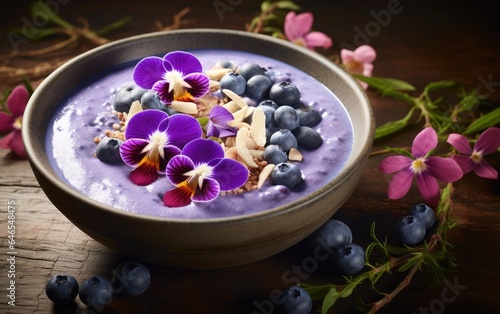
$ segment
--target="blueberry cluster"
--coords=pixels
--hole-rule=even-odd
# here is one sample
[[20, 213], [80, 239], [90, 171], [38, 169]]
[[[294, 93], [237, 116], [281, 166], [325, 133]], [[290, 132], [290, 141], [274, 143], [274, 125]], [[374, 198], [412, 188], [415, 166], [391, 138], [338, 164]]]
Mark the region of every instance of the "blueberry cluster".
[[86, 279], [79, 285], [78, 281], [72, 276], [67, 274], [61, 274], [51, 277], [46, 284], [46, 296], [53, 302], [58, 305], [67, 305], [73, 302], [77, 295], [84, 304], [97, 311], [101, 311], [105, 305], [109, 304], [113, 298], [113, 294], [120, 294], [128, 296], [134, 296], [142, 294], [148, 289], [150, 282], [150, 273], [147, 267], [141, 263], [134, 261], [128, 261], [119, 265], [113, 272], [111, 280], [101, 276], [96, 275]]
[[298, 166], [289, 162], [289, 154], [292, 149], [302, 148], [308, 150], [313, 150], [322, 145], [323, 140], [321, 136], [313, 127], [319, 124], [322, 118], [320, 113], [314, 107], [301, 103], [301, 95], [298, 87], [290, 82], [290, 75], [276, 70], [266, 69], [255, 63], [245, 63], [238, 67], [233, 62], [221, 60], [214, 66], [235, 70], [222, 76], [220, 80], [220, 90], [228, 89], [240, 96], [251, 99], [249, 103], [254, 104], [264, 112], [266, 119], [266, 146], [262, 157], [267, 163], [276, 165], [270, 175], [273, 185], [284, 185], [290, 188], [297, 187], [303, 180], [302, 173]]
[[434, 212], [428, 205], [421, 203], [411, 208], [406, 216], [402, 217], [398, 222], [396, 227], [396, 231], [397, 237], [400, 242], [405, 245], [413, 245], [417, 244], [423, 240], [426, 234], [427, 229], [431, 228], [434, 224], [435, 220], [435, 216]]

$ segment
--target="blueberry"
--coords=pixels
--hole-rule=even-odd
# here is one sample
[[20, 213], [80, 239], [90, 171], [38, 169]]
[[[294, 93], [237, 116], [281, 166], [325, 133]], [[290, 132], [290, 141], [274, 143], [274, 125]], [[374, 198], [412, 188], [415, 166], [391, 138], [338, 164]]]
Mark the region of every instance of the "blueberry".
[[293, 107], [295, 107], [300, 104], [300, 92], [296, 86], [289, 82], [285, 81], [284, 82], [276, 83], [272, 86], [269, 93], [270, 99], [276, 102], [279, 106], [287, 105]]
[[160, 99], [157, 93], [156, 93], [152, 91], [146, 91], [141, 97], [140, 102], [143, 109], [157, 109], [162, 110], [165, 105]]
[[306, 290], [301, 287], [297, 286], [292, 286], [284, 289], [279, 297], [279, 303], [276, 307], [279, 313], [290, 314], [307, 314], [311, 312], [313, 304], [311, 297]]
[[248, 97], [257, 100], [261, 100], [268, 97], [269, 91], [273, 83], [269, 78], [264, 75], [255, 75], [248, 79], [246, 84], [246, 93]]
[[74, 301], [74, 300], [78, 294], [79, 285], [77, 281], [73, 276], [65, 274], [60, 274], [54, 276], [49, 279], [47, 283], [45, 288], [47, 297], [56, 304], [61, 305], [66, 305]]
[[280, 129], [271, 135], [270, 142], [270, 144], [278, 145], [279, 146], [286, 152], [287, 152], [292, 148], [297, 148], [297, 141], [295, 137], [292, 133], [292, 132], [286, 129]]
[[271, 179], [274, 185], [283, 185], [289, 188], [293, 188], [299, 185], [303, 180], [301, 171], [299, 167], [293, 164], [287, 162], [276, 164], [271, 173]]
[[162, 111], [166, 112], [169, 116], [171, 116], [175, 114], [180, 113], [174, 109], [171, 108], [171, 106], [165, 105], [162, 109]]
[[305, 106], [296, 109], [297, 113], [299, 117], [299, 124], [302, 126], [307, 126], [311, 127], [315, 126], [321, 122], [322, 118], [320, 113], [314, 108], [310, 106]]
[[114, 293], [120, 293], [129, 296], [136, 296], [141, 294], [147, 290], [150, 284], [150, 273], [147, 267], [141, 263], [133, 261], [128, 261], [121, 264], [113, 271], [113, 275], [111, 281], [113, 288]]
[[274, 115], [274, 119], [278, 127], [290, 130], [294, 130], [295, 128], [299, 127], [299, 118], [295, 109], [290, 106], [284, 105], [279, 107], [276, 111]]
[[113, 109], [118, 112], [128, 112], [132, 103], [137, 100], [140, 100], [143, 94], [148, 91], [139, 87], [133, 83], [128, 83], [130, 84], [125, 85], [118, 90], [115, 95], [113, 101]]
[[101, 276], [94, 276], [87, 279], [80, 285], [79, 292], [79, 297], [82, 302], [89, 307], [95, 310], [100, 311], [104, 308], [103, 307], [111, 302], [113, 295], [113, 288], [109, 280]]
[[343, 222], [335, 219], [329, 219], [319, 228], [310, 235], [307, 240], [309, 245], [312, 250], [316, 249], [318, 245], [327, 250], [339, 248], [338, 247], [343, 244], [347, 244], [352, 242], [352, 232], [350, 228]]
[[275, 164], [275, 165], [280, 163], [285, 162], [289, 159], [288, 158], [285, 152], [280, 146], [276, 145], [268, 145], [264, 150], [263, 155], [263, 159], [269, 164]]
[[400, 219], [397, 225], [396, 233], [399, 241], [404, 244], [409, 245], [414, 245], [420, 242], [424, 239], [426, 231], [425, 223], [421, 220], [411, 215], [407, 215]]
[[220, 86], [221, 90], [224, 89], [228, 89], [241, 96], [245, 93], [246, 87], [246, 80], [240, 75], [236, 73], [227, 73], [221, 78], [220, 82]]
[[219, 60], [219, 61], [215, 63], [214, 67], [217, 68], [235, 69], [236, 67], [236, 66], [232, 61], [224, 60]]
[[123, 142], [122, 140], [116, 138], [106, 137], [102, 138], [98, 144], [96, 148], [96, 157], [101, 161], [110, 164], [117, 164], [122, 162], [122, 158], [121, 158], [119, 149]]
[[359, 272], [363, 269], [365, 262], [365, 250], [358, 245], [351, 243], [347, 243], [341, 245], [333, 251], [331, 257], [331, 261], [334, 268], [337, 273], [348, 276], [353, 275]]
[[414, 216], [424, 222], [426, 229], [427, 229], [431, 228], [434, 224], [435, 220], [435, 215], [433, 210], [427, 205], [422, 203], [415, 206], [410, 209], [409, 214], [410, 215]]
[[276, 104], [277, 103], [269, 99], [264, 99], [266, 100], [262, 100], [258, 105], [259, 106], [269, 106], [275, 109], [277, 109], [279, 106]]
[[265, 75], [270, 78], [273, 83], [281, 82], [286, 81], [290, 82], [290, 73], [284, 72], [277, 70], [268, 69]]
[[309, 150], [313, 150], [321, 146], [323, 142], [321, 135], [315, 130], [309, 127], [305, 126], [301, 126], [291, 131], [296, 138], [298, 145], [304, 148]]
[[256, 75], [265, 75], [266, 71], [265, 69], [254, 63], [243, 63], [238, 70], [238, 74], [239, 74], [244, 77], [247, 81], [252, 77]]

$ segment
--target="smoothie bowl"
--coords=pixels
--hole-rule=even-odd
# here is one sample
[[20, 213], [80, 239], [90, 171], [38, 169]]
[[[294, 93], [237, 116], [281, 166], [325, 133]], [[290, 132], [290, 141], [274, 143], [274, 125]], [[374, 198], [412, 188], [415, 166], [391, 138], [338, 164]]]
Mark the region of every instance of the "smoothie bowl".
[[374, 122], [370, 105], [363, 91], [351, 76], [322, 56], [293, 44], [266, 36], [226, 30], [193, 29], [139, 35], [105, 45], [74, 58], [45, 79], [32, 96], [25, 113], [23, 134], [31, 166], [40, 185], [51, 202], [76, 226], [95, 240], [126, 255], [152, 263], [185, 268], [222, 268], [253, 262], [273, 255], [291, 246], [307, 236], [334, 214], [355, 189], [373, 142]]

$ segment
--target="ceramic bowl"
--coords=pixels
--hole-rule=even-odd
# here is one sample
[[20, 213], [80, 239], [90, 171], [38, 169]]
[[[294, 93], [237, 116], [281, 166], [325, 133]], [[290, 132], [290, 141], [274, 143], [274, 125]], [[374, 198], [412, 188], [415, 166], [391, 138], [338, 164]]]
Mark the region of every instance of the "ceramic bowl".
[[[299, 242], [329, 219], [348, 198], [355, 188], [360, 177], [372, 145], [374, 130], [374, 119], [370, 104], [363, 90], [351, 76], [319, 54], [285, 41], [267, 36], [238, 31], [211, 29], [191, 29], [185, 30], [150, 33], [112, 42], [89, 51], [67, 62], [44, 80], [31, 97], [23, 119], [23, 135], [31, 166], [40, 186], [49, 199], [68, 219], [89, 236], [108, 247], [134, 258], [153, 263], [177, 267], [206, 269], [227, 267], [245, 264], [271, 256]], [[341, 172], [325, 186], [310, 195], [290, 204], [253, 214], [224, 218], [188, 220], [171, 219], [134, 214], [99, 203], [77, 192], [61, 180], [52, 169], [45, 151], [45, 136], [52, 116], [62, 99], [82, 81], [111, 66], [153, 55], [160, 55], [170, 51], [193, 49], [237, 49], [281, 60], [313, 76], [333, 92], [345, 106], [353, 124], [354, 142], [351, 154]]]

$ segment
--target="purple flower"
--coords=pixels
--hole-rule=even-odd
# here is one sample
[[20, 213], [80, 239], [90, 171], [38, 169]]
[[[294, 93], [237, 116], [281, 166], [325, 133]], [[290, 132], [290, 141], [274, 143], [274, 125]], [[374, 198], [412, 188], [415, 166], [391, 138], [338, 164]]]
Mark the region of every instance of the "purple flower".
[[182, 114], [177, 114], [170, 117], [163, 111], [150, 109], [142, 111], [135, 114], [128, 122], [125, 132], [125, 136], [126, 140], [120, 148], [120, 154], [125, 163], [136, 168], [130, 174], [130, 180], [138, 185], [148, 185], [155, 181], [158, 177], [158, 173], [164, 173], [167, 164], [170, 159], [181, 152], [181, 149], [189, 142], [194, 139], [201, 137], [202, 133], [201, 127], [196, 119], [188, 115]]
[[379, 169], [384, 173], [395, 173], [389, 185], [388, 192], [389, 199], [399, 199], [407, 194], [412, 184], [413, 177], [416, 177], [417, 185], [420, 192], [427, 203], [431, 206], [438, 205], [440, 189], [437, 180], [449, 183], [457, 181], [463, 176], [463, 172], [457, 163], [450, 158], [446, 158], [434, 156], [429, 156], [429, 152], [437, 146], [438, 142], [437, 134], [433, 128], [427, 127], [418, 134], [415, 138], [412, 145], [412, 154], [414, 158], [403, 156], [393, 156], [385, 158], [379, 165]]
[[167, 104], [171, 104], [173, 101], [190, 102], [206, 94], [209, 89], [209, 79], [206, 75], [202, 73], [202, 66], [199, 60], [195, 56], [190, 53], [181, 51], [175, 51], [167, 54], [162, 58], [154, 56], [144, 58], [137, 64], [134, 70], [133, 77], [136, 84], [141, 87], [147, 89], [152, 89], [157, 92], [161, 100]]
[[447, 142], [455, 148], [456, 150], [465, 155], [454, 155], [450, 157], [456, 161], [463, 171], [464, 174], [474, 171], [480, 177], [491, 179], [498, 179], [498, 172], [483, 158], [483, 156], [490, 154], [497, 150], [500, 145], [500, 129], [495, 127], [486, 129], [478, 138], [472, 150], [470, 144], [466, 137], [454, 133], [449, 135]]
[[208, 117], [207, 130], [207, 137], [215, 137], [222, 138], [236, 135], [237, 131], [234, 127], [230, 127], [227, 122], [234, 120], [234, 116], [225, 108], [221, 106], [214, 106], [210, 112]]
[[166, 170], [167, 179], [177, 187], [166, 192], [163, 199], [164, 204], [169, 207], [179, 207], [189, 205], [191, 201], [204, 202], [212, 201], [218, 196], [220, 191], [232, 190], [240, 187], [247, 182], [249, 173], [248, 169], [242, 164], [234, 160], [228, 158], [224, 158], [224, 152], [220, 144], [212, 140], [206, 139], [196, 139], [187, 144], [183, 149], [181, 154], [172, 158], [168, 164]]
[[0, 148], [5, 149], [10, 149], [17, 155], [22, 158], [26, 158], [27, 156], [23, 142], [21, 129], [22, 123], [22, 118], [28, 101], [30, 96], [28, 91], [24, 85], [18, 85], [11, 92], [7, 99], [7, 107], [11, 114], [10, 115], [4, 112], [0, 112], [0, 132], [10, 132], [0, 140]]

